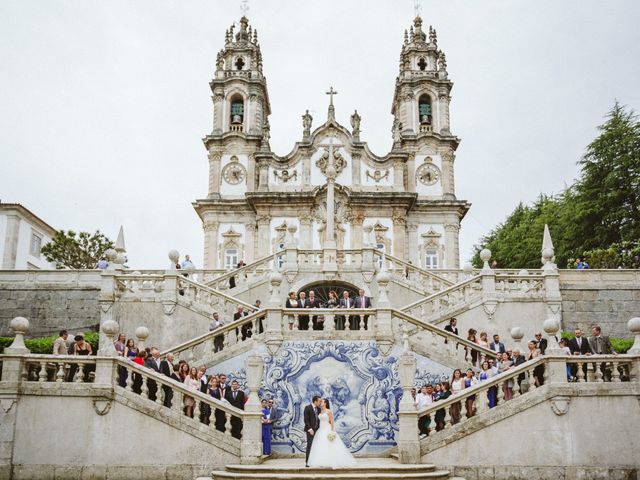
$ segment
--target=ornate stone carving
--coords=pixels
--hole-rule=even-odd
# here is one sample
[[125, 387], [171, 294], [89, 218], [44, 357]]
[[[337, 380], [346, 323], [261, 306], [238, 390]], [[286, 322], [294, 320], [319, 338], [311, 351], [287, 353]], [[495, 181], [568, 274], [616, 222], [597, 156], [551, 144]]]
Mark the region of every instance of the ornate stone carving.
[[259, 214], [256, 218], [256, 223], [259, 225], [268, 225], [271, 219], [271, 217], [267, 214]]
[[448, 232], [454, 233], [458, 233], [460, 228], [458, 224], [445, 224], [444, 227], [445, 231]]
[[562, 416], [568, 412], [571, 401], [571, 397], [565, 396], [559, 396], [552, 398], [550, 402], [553, 413], [558, 416]]
[[[346, 162], [338, 150], [334, 148], [333, 151], [333, 166], [335, 169], [335, 176], [339, 176], [346, 166]], [[323, 153], [320, 158], [316, 161], [316, 165], [326, 177], [327, 175], [327, 168], [329, 165], [329, 150], [326, 146]]]
[[439, 168], [435, 165], [426, 159], [424, 163], [416, 170], [416, 179], [421, 183], [425, 185], [430, 186], [436, 184], [440, 179], [441, 173]]
[[280, 180], [284, 183], [286, 183], [290, 180], [293, 180], [297, 179], [297, 170], [293, 169], [291, 174], [288, 169], [282, 169], [280, 175], [277, 170], [274, 170], [274, 174], [275, 178]]
[[389, 176], [389, 170], [381, 170], [377, 169], [373, 171], [373, 174], [369, 172], [369, 170], [366, 171], [366, 176], [371, 179], [378, 183]]
[[309, 114], [309, 110], [306, 110], [305, 114], [302, 116], [303, 126], [303, 136], [305, 137], [309, 137], [313, 119], [313, 117]]
[[225, 166], [222, 171], [222, 176], [227, 183], [234, 185], [239, 184], [243, 182], [246, 176], [246, 170], [244, 166], [238, 161], [237, 157], [231, 157], [230, 163]]
[[109, 413], [112, 404], [112, 400], [108, 399], [93, 399], [93, 406], [94, 410], [99, 416], [103, 416]]
[[210, 231], [213, 230], [217, 230], [219, 227], [219, 222], [215, 220], [206, 220], [203, 222], [203, 226], [204, 230]]
[[392, 221], [394, 225], [404, 226], [406, 223], [406, 216], [403, 214], [394, 214], [394, 216], [392, 216]]

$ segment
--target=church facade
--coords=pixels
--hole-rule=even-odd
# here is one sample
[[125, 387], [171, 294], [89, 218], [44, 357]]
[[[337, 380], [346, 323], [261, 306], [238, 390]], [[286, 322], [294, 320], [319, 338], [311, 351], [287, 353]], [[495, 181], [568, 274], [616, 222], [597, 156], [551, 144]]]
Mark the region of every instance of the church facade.
[[193, 205], [202, 221], [204, 232], [204, 269], [232, 268], [241, 260], [248, 263], [283, 249], [287, 236], [292, 234], [299, 249], [328, 251], [357, 250], [368, 244], [422, 268], [459, 268], [459, 225], [471, 204], [456, 198], [454, 176], [455, 152], [460, 140], [450, 131], [449, 108], [452, 81], [448, 78], [445, 54], [438, 48], [436, 30], [423, 31], [421, 18], [417, 17], [409, 31], [405, 31], [391, 112], [393, 116], [392, 150], [384, 156], [374, 155], [360, 136], [360, 115], [354, 111], [348, 128], [336, 122], [332, 88], [328, 91], [330, 101], [326, 121], [316, 127], [308, 110], [302, 117], [301, 138], [287, 155], [279, 156], [271, 152], [269, 118], [271, 109], [257, 33], [243, 16], [237, 33], [233, 26], [226, 32], [224, 48], [217, 55], [215, 76], [210, 82], [213, 104], [212, 132], [203, 139], [209, 162], [208, 197], [196, 200]]

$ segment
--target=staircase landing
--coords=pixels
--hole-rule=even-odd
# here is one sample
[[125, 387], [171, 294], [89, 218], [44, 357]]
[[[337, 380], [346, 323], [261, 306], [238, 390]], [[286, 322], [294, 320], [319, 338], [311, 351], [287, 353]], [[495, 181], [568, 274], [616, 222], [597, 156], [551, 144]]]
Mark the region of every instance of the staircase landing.
[[309, 480], [313, 479], [342, 480], [395, 480], [401, 478], [419, 480], [464, 480], [456, 477], [451, 477], [449, 471], [437, 469], [435, 465], [427, 464], [418, 464], [414, 465], [402, 464], [391, 458], [359, 458], [357, 466], [337, 469], [331, 469], [319, 467], [305, 467], [303, 458], [293, 459], [270, 459], [259, 465], [227, 465], [224, 471], [214, 471], [210, 478], [203, 477], [196, 480]]

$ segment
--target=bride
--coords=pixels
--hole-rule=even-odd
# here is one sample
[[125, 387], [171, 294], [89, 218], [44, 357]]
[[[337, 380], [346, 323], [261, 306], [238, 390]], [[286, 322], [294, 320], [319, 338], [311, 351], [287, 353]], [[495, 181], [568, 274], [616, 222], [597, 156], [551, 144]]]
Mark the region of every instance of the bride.
[[357, 462], [334, 430], [334, 418], [327, 399], [323, 399], [321, 403], [321, 411], [318, 416], [319, 422], [319, 429], [315, 432], [309, 456], [308, 465], [312, 467], [322, 467], [335, 468], [355, 466]]

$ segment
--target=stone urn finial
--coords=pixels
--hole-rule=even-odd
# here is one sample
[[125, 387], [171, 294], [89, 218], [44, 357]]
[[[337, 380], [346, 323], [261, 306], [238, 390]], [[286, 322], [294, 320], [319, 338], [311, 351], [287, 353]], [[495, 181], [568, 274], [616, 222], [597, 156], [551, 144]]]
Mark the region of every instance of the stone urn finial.
[[490, 270], [489, 261], [491, 258], [492, 253], [489, 249], [485, 248], [480, 253], [480, 257], [483, 262], [483, 270]]
[[138, 339], [138, 349], [144, 349], [145, 347], [145, 342], [149, 335], [149, 330], [147, 327], [141, 326], [135, 330], [135, 334]]
[[524, 336], [524, 332], [522, 328], [520, 327], [514, 327], [510, 330], [510, 334], [515, 343], [516, 347], [520, 348], [521, 350], [521, 341]]
[[10, 323], [10, 329], [14, 332], [15, 336], [14, 340], [11, 345], [4, 350], [4, 354], [14, 354], [21, 355], [30, 353], [29, 349], [25, 346], [24, 337], [28, 330], [30, 325], [28, 319], [23, 317], [14, 317]]
[[634, 317], [629, 320], [627, 325], [632, 334], [636, 337], [633, 345], [627, 353], [633, 355], [640, 355], [640, 317]]
[[557, 332], [559, 331], [560, 327], [559, 321], [555, 318], [549, 318], [543, 322], [543, 329], [548, 336], [548, 345], [545, 353], [550, 354], [558, 353], [562, 353], [561, 349], [556, 338]]
[[109, 264], [112, 264], [116, 261], [118, 253], [115, 249], [111, 248], [105, 251], [104, 254]]
[[177, 249], [173, 249], [168, 252], [168, 258], [170, 259], [171, 263], [171, 269], [176, 269], [176, 265], [178, 261], [180, 256], [179, 251], [175, 250]]
[[108, 356], [117, 356], [117, 352], [114, 345], [114, 337], [118, 334], [119, 330], [119, 326], [117, 322], [111, 319], [104, 321], [101, 326], [101, 330], [103, 334], [107, 337], [107, 341], [100, 345], [98, 353], [99, 355]]
[[370, 224], [363, 226], [363, 230], [365, 234], [365, 246], [368, 247], [372, 247], [373, 245], [372, 236], [373, 226]]

